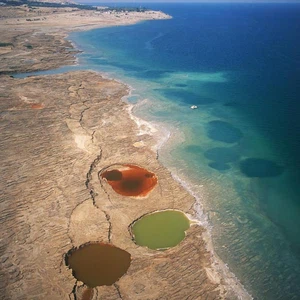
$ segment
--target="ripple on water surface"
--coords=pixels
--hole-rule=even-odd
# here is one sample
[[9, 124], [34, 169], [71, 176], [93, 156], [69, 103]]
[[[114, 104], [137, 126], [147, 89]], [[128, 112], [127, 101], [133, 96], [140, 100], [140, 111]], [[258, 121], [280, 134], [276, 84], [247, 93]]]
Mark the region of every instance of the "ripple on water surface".
[[128, 252], [110, 244], [100, 243], [90, 243], [75, 249], [70, 250], [66, 257], [66, 265], [73, 270], [73, 276], [87, 285], [87, 286], [92, 288], [98, 286], [111, 285], [121, 278], [127, 271], [130, 265], [131, 260], [131, 256]]
[[142, 217], [132, 224], [132, 231], [136, 244], [141, 246], [145, 246], [151, 249], [165, 249], [176, 246], [178, 244], [185, 238], [185, 232], [190, 226], [190, 222], [184, 213], [174, 210], [168, 210], [164, 211], [161, 211], [149, 214]]

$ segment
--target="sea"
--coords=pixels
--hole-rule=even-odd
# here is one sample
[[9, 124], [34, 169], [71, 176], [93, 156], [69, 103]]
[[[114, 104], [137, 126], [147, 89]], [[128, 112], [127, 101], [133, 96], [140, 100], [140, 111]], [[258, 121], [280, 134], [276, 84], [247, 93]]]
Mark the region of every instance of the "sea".
[[[300, 34], [300, 3], [136, 3], [127, 3], [126, 6], [145, 7], [170, 14], [173, 18], [168, 20], [153, 20], [127, 26], [118, 26], [73, 33], [69, 37], [77, 47], [83, 51], [78, 57], [78, 65], [74, 68], [95, 70], [122, 81], [132, 87], [127, 101], [132, 104], [134, 115], [152, 124], [166, 137], [158, 150], [159, 161], [172, 171], [173, 177], [181, 182], [197, 198], [197, 218], [207, 229], [212, 239], [215, 252], [237, 278], [254, 299], [276, 300], [280, 299], [293, 300], [300, 299]], [[116, 7], [125, 5], [112, 2]], [[192, 104], [198, 108], [191, 109]]]

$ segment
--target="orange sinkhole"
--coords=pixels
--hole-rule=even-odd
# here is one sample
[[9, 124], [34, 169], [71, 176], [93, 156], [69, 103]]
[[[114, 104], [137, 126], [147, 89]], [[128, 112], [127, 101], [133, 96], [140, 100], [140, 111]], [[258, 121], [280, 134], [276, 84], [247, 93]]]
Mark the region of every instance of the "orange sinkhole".
[[31, 108], [34, 109], [43, 109], [44, 108], [43, 104], [39, 103], [33, 103], [32, 105], [31, 103]]
[[143, 197], [148, 195], [150, 191], [154, 188], [157, 183], [157, 178], [155, 174], [143, 168], [134, 165], [126, 164], [127, 165], [114, 166], [107, 170], [102, 173], [101, 177], [107, 180], [108, 184], [112, 187], [114, 191], [121, 195], [126, 196], [139, 196]]

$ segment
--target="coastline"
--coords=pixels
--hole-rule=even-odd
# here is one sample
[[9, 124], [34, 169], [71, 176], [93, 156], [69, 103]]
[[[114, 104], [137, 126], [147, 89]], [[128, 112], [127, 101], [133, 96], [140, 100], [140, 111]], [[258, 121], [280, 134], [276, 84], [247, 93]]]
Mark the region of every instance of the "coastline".
[[[6, 47], [0, 46], [0, 52], [2, 59], [0, 62], [0, 74], [25, 73], [56, 69], [62, 66], [72, 65], [76, 64], [76, 56], [77, 52], [72, 44], [67, 40], [67, 36], [72, 32], [77, 31], [82, 31], [113, 26], [123, 26], [135, 24], [142, 21], [162, 19], [170, 19], [170, 16], [161, 12], [152, 11], [142, 12], [131, 12], [127, 14], [115, 12], [110, 14], [80, 10], [70, 11], [66, 9], [57, 9], [40, 8], [37, 10], [14, 8], [2, 6], [0, 16], [0, 34]], [[16, 17], [17, 13], [13, 10], [20, 10], [23, 15]], [[18, 60], [15, 60], [12, 51], [18, 54]], [[31, 58], [27, 58], [30, 54]]]
[[[155, 280], [159, 278], [164, 278], [165, 274], [154, 271], [154, 264], [157, 268], [162, 264], [162, 271], [166, 266], [160, 262], [165, 261], [170, 261], [170, 257], [175, 261], [176, 258], [184, 258], [187, 253], [192, 256], [197, 254], [191, 253], [190, 246], [198, 247], [205, 259], [201, 258], [201, 265], [196, 266], [199, 268], [204, 268], [205, 272], [199, 275], [206, 283], [203, 293], [210, 299], [210, 297], [224, 299], [231, 296], [227, 284], [222, 285], [223, 276], [217, 278], [213, 273], [209, 264], [210, 256], [205, 253], [205, 249], [209, 244], [206, 240], [206, 244], [199, 240], [199, 236], [203, 236], [204, 232], [201, 227], [188, 231], [187, 239], [178, 246], [163, 253], [154, 252], [140, 247], [134, 247], [131, 240], [123, 236], [124, 230], [128, 224], [128, 216], [135, 218], [142, 214], [141, 209], [132, 207], [132, 205], [126, 200], [128, 207], [124, 208], [120, 208], [117, 204], [112, 205], [106, 194], [111, 193], [108, 189], [104, 190], [99, 187], [98, 179], [94, 175], [105, 166], [114, 163], [122, 157], [122, 160], [132, 160], [133, 156], [128, 155], [127, 151], [134, 156], [135, 162], [142, 165], [146, 163], [159, 174], [162, 181], [159, 187], [160, 191], [153, 192], [147, 201], [149, 201], [142, 210], [146, 212], [155, 207], [157, 211], [160, 209], [157, 205], [157, 199], [161, 199], [162, 195], [169, 199], [158, 205], [167, 210], [171, 203], [170, 190], [173, 188], [180, 192], [175, 201], [172, 199], [173, 208], [181, 210], [191, 215], [195, 214], [195, 208], [189, 208], [191, 203], [195, 205], [195, 199], [193, 195], [188, 195], [181, 179], [179, 184], [175, 183], [176, 178], [157, 161], [157, 153], [150, 148], [154, 147], [153, 139], [149, 131], [141, 131], [136, 117], [131, 113], [129, 104], [122, 103], [121, 99], [127, 96], [129, 87], [124, 86], [124, 84], [111, 79], [106, 79], [93, 72], [88, 72], [80, 71], [57, 75], [47, 76], [47, 78], [40, 76], [24, 79], [27, 85], [36, 84], [36, 81], [51, 80], [58, 78], [72, 84], [69, 88], [69, 97], [78, 97], [78, 92], [81, 88], [80, 81], [83, 74], [87, 76], [87, 82], [91, 80], [94, 84], [98, 79], [106, 84], [105, 91], [108, 97], [105, 101], [107, 108], [111, 103], [106, 100], [111, 100], [109, 89], [112, 84], [117, 93], [114, 96], [114, 103], [115, 107], [109, 107], [105, 113], [102, 113], [102, 122], [98, 123], [99, 115], [90, 114], [90, 107], [87, 109], [86, 103], [80, 103], [75, 101], [69, 108], [69, 113], [80, 117], [78, 123], [82, 122], [83, 116], [97, 123], [96, 125], [78, 124], [71, 118], [66, 121], [68, 128], [71, 132], [70, 141], [75, 137], [77, 148], [75, 152], [79, 150], [85, 153], [85, 164], [80, 166], [76, 172], [82, 172], [84, 176], [80, 175], [80, 181], [84, 182], [83, 179], [87, 171], [86, 167], [91, 161], [96, 162], [91, 158], [99, 157], [99, 147], [100, 149], [101, 162], [97, 162], [97, 166], [91, 170], [91, 176], [90, 181], [87, 185], [89, 191], [98, 196], [93, 199], [94, 206], [90, 203], [91, 200], [85, 188], [81, 192], [86, 200], [82, 201], [82, 198], [71, 202], [75, 206], [67, 208], [71, 210], [67, 233], [73, 246], [77, 246], [94, 238], [94, 235], [86, 237], [81, 233], [75, 233], [83, 226], [90, 226], [83, 219], [79, 225], [76, 223], [77, 215], [81, 215], [83, 211], [90, 214], [94, 214], [101, 219], [101, 223], [111, 223], [116, 225], [117, 216], [121, 213], [124, 219], [116, 226], [122, 228], [122, 230], [117, 229], [112, 237], [108, 236], [106, 231], [104, 230], [97, 234], [96, 240], [112, 240], [117, 246], [121, 246], [126, 249], [130, 249], [137, 261], [147, 269], [151, 267], [151, 272], [157, 276]], [[122, 291], [123, 299], [135, 299], [130, 297], [134, 291], [130, 287], [151, 279], [145, 279], [137, 269], [137, 262], [128, 273], [131, 276], [126, 276], [119, 281], [117, 286], [97, 288], [97, 294], [104, 295]], [[123, 134], [119, 134], [112, 139], [111, 137], [103, 138], [100, 133], [100, 127], [104, 125], [116, 129], [115, 122], [116, 118], [121, 118], [118, 109], [122, 109], [122, 123], [127, 125], [130, 119], [135, 122], [135, 125], [131, 124], [129, 127], [128, 137]], [[66, 284], [67, 288], [59, 288], [65, 290], [64, 296], [67, 290], [71, 293], [72, 287], [75, 292], [83, 288], [76, 282], [74, 287], [74, 279], [71, 274], [64, 266], [60, 266], [60, 279], [67, 278]], [[187, 265], [189, 271], [185, 278], [181, 278], [183, 283], [188, 284], [192, 279], [192, 272], [200, 272], [194, 270], [195, 266], [191, 266]], [[161, 286], [161, 292], [166, 293], [165, 288], [174, 288], [170, 281], [167, 286], [165, 284]], [[103, 199], [105, 199], [104, 206], [109, 210], [103, 210], [104, 214], [98, 211], [100, 206], [103, 206]], [[110, 147], [114, 147], [118, 153], [111, 155]], [[150, 294], [155, 291], [145, 289], [139, 293], [145, 292]], [[118, 139], [124, 149], [118, 149]], [[82, 30], [87, 30], [92, 28], [83, 25]], [[105, 216], [107, 211], [111, 214], [109, 220]], [[147, 122], [142, 120], [142, 126], [147, 126]], [[116, 201], [123, 201], [120, 197], [116, 196]], [[105, 142], [110, 146], [102, 149]], [[180, 203], [181, 199], [185, 199], [185, 204]], [[90, 89], [86, 83], [85, 89]], [[99, 103], [93, 103], [96, 108]], [[64, 251], [72, 245], [63, 248]], [[119, 131], [123, 127], [119, 125]], [[140, 279], [135, 276], [139, 274]], [[153, 282], [154, 286], [159, 284]], [[70, 89], [74, 84], [75, 88]], [[137, 144], [142, 141], [144, 144]], [[172, 270], [169, 270], [174, 277]], [[64, 35], [64, 40], [68, 37]], [[168, 295], [172, 298], [172, 293]], [[117, 25], [126, 25], [126, 23]], [[94, 91], [98, 93], [99, 89]], [[164, 144], [162, 144], [156, 147], [160, 147]], [[74, 56], [74, 52], [70, 54]], [[14, 81], [15, 79], [7, 79]], [[176, 267], [180, 267], [175, 263]]]
[[[191, 221], [196, 223], [199, 226], [205, 229], [200, 237], [205, 241], [205, 249], [210, 253], [211, 267], [206, 268], [207, 275], [214, 281], [224, 285], [224, 288], [228, 294], [224, 299], [254, 299], [252, 297], [241, 283], [234, 273], [230, 270], [228, 266], [216, 253], [214, 249], [211, 233], [211, 226], [203, 207], [202, 202], [199, 196], [199, 190], [197, 193], [187, 178], [183, 178], [182, 174], [178, 175], [177, 172], [170, 167], [164, 165], [164, 164], [159, 158], [159, 150], [165, 146], [169, 148], [171, 146], [166, 145], [171, 137], [175, 138], [178, 143], [178, 136], [176, 139], [176, 133], [170, 129], [162, 128], [157, 124], [143, 120], [135, 116], [130, 108], [129, 113], [133, 114], [133, 118], [139, 127], [139, 120], [142, 120], [142, 125], [149, 125], [149, 135], [154, 128], [159, 128], [167, 133], [167, 135], [161, 135], [159, 140], [156, 136], [155, 140], [158, 141], [152, 149], [157, 155], [156, 157], [159, 161], [170, 173], [173, 180], [183, 187], [194, 199], [193, 210], [193, 214], [185, 213]], [[144, 105], [139, 103], [136, 105]], [[209, 193], [205, 192], [206, 196]], [[204, 195], [202, 191], [201, 195]]]
[[[165, 165], [159, 158], [159, 151], [165, 146], [169, 148], [171, 147], [167, 145], [172, 136], [178, 143], [178, 139], [184, 139], [184, 133], [175, 132], [164, 124], [156, 123], [152, 121], [145, 120], [140, 117], [135, 115], [134, 111], [137, 107], [145, 105], [145, 101], [150, 101], [147, 99], [139, 100], [138, 103], [132, 104], [127, 99], [131, 97], [132, 93], [135, 89], [122, 80], [114, 78], [112, 75], [102, 71], [97, 71], [102, 77], [111, 80], [115, 80], [120, 83], [126, 85], [129, 91], [130, 92], [121, 99], [126, 103], [129, 116], [136, 124], [139, 130], [136, 136], [146, 135], [150, 137], [151, 144], [145, 146], [156, 153], [156, 158], [162, 166], [168, 170], [173, 180], [177, 182], [181, 186], [194, 198], [193, 212], [191, 213], [184, 212], [191, 221], [195, 222], [201, 227], [205, 228], [205, 229], [201, 237], [206, 243], [206, 249], [210, 254], [211, 268], [206, 268], [206, 271], [211, 280], [223, 285], [223, 293], [228, 293], [225, 298], [228, 299], [253, 299], [236, 275], [230, 270], [228, 266], [215, 252], [211, 235], [211, 226], [202, 204], [199, 194], [193, 189], [193, 185], [188, 179], [178, 175], [172, 168]], [[144, 147], [145, 143], [136, 142], [136, 147]], [[170, 210], [168, 208], [161, 210], [155, 210], [149, 213], [148, 214], [158, 211]], [[80, 50], [82, 54], [85, 51]], [[79, 45], [76, 46], [80, 49]], [[180, 137], [177, 136], [179, 133]], [[133, 223], [137, 221], [136, 219]]]

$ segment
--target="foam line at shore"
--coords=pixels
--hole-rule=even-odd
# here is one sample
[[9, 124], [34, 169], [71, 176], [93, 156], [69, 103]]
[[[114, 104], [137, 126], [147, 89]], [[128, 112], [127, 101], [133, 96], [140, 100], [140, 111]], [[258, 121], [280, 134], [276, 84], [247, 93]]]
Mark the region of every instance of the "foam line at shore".
[[[254, 299], [246, 290], [234, 273], [231, 272], [227, 264], [222, 261], [216, 253], [214, 249], [211, 232], [212, 230], [212, 226], [208, 219], [208, 217], [203, 208], [201, 198], [201, 194], [196, 192], [193, 188], [191, 184], [186, 180], [176, 174], [169, 168], [171, 172], [172, 178], [178, 182], [194, 197], [195, 201], [194, 205], [195, 217], [199, 225], [204, 227], [205, 231], [203, 232], [202, 237], [206, 244], [206, 249], [210, 254], [213, 268], [208, 271], [213, 273], [212, 274], [215, 280], [221, 280], [222, 277], [225, 281], [227, 286], [232, 288], [232, 289], [238, 297], [238, 299]], [[200, 186], [201, 188], [204, 186]]]

